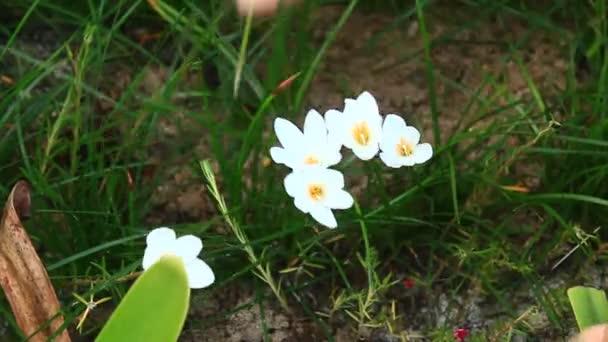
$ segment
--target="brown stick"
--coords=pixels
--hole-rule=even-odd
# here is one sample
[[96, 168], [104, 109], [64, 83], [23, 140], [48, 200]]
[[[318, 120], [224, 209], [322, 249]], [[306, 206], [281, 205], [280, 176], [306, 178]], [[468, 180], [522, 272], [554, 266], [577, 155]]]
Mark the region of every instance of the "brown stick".
[[[29, 216], [31, 207], [30, 190], [28, 184], [24, 181], [19, 181], [13, 188], [6, 203], [0, 224], [0, 283], [9, 302], [17, 323], [24, 335], [30, 337], [28, 341], [35, 342], [47, 341], [63, 324], [63, 318], [60, 314], [60, 305], [47, 273], [33, 246], [29, 237], [22, 224], [21, 219]], [[68, 332], [65, 330], [53, 340], [59, 342], [71, 342]]]

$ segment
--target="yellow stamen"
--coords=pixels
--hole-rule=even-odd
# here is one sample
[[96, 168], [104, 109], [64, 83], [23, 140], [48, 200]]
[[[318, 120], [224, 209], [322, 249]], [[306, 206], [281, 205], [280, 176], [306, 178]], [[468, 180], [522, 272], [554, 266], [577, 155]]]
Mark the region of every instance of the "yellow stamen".
[[310, 155], [305, 158], [304, 163], [306, 165], [315, 165], [320, 164], [320, 161], [314, 156]]
[[315, 201], [319, 201], [323, 199], [324, 197], [324, 188], [322, 185], [318, 184], [310, 184], [308, 187], [308, 192], [310, 197]]
[[414, 146], [408, 140], [403, 137], [401, 137], [398, 144], [396, 146], [397, 153], [402, 156], [406, 157], [412, 155], [414, 151]]
[[363, 122], [356, 123], [353, 127], [351, 132], [354, 139], [359, 145], [368, 145], [370, 141], [370, 139], [371, 133], [368, 125], [367, 122], [363, 121]]

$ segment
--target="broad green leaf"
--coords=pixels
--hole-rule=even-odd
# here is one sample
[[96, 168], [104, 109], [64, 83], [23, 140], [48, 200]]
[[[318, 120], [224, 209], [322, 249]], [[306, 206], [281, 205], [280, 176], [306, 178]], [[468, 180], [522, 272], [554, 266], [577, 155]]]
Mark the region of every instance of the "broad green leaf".
[[567, 293], [574, 312], [577, 323], [581, 331], [589, 327], [599, 324], [608, 323], [608, 301], [605, 292], [602, 290], [588, 287], [579, 286], [568, 289]]
[[163, 258], [143, 273], [129, 290], [96, 339], [99, 342], [136, 341], [155, 342], [177, 341], [185, 320], [188, 308], [190, 291], [186, 271], [183, 263], [180, 258], [168, 256]]

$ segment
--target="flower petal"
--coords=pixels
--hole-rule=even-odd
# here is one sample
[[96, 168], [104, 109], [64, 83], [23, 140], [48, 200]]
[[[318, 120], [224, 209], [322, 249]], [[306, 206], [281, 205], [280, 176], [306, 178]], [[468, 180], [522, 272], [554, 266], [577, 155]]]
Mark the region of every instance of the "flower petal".
[[323, 178], [322, 181], [327, 184], [332, 188], [337, 188], [342, 189], [345, 185], [344, 181], [344, 177], [342, 173], [340, 171], [332, 169], [325, 169], [319, 176]]
[[402, 166], [403, 166], [396, 154], [397, 153], [391, 153], [390, 149], [389, 151], [383, 152], [380, 153], [380, 158], [385, 164], [386, 165], [392, 168], [398, 168]]
[[375, 144], [370, 144], [366, 146], [357, 145], [353, 146], [352, 150], [355, 155], [360, 159], [365, 161], [368, 160], [372, 159], [378, 152], [379, 151], [379, 147], [377, 143]]
[[317, 205], [310, 209], [310, 213], [314, 219], [323, 225], [329, 228], [336, 228], [337, 224], [336, 220], [330, 208], [323, 206]]
[[372, 133], [372, 139], [377, 141], [375, 143], [379, 143], [383, 135], [383, 128], [382, 130], [383, 118], [378, 114], [368, 119], [369, 123], [369, 126]]
[[427, 143], [425, 143], [417, 145], [413, 156], [412, 157], [415, 161], [415, 163], [422, 164], [420, 163], [425, 163], [427, 161], [431, 158], [433, 154], [433, 150], [431, 145]]
[[344, 125], [345, 115], [341, 112], [335, 109], [331, 109], [325, 112], [325, 121], [328, 133], [328, 141], [339, 144], [338, 149], [344, 144], [345, 136], [348, 132], [344, 129]]
[[274, 122], [274, 129], [278, 139], [282, 146], [288, 150], [295, 149], [299, 148], [302, 142], [303, 138], [303, 134], [294, 124], [287, 120], [282, 118], [276, 118]]
[[334, 189], [333, 191], [329, 192], [325, 201], [324, 204], [326, 206], [333, 209], [346, 209], [351, 208], [354, 202], [353, 198], [347, 191], [340, 189]]
[[185, 264], [189, 283], [189, 287], [193, 289], [198, 289], [207, 287], [215, 281], [215, 277], [213, 272], [211, 268], [202, 260], [197, 258]]
[[382, 129], [383, 140], [386, 139], [395, 140], [399, 137], [403, 135], [403, 131], [405, 130], [406, 126], [405, 120], [401, 117], [397, 115], [393, 114], [389, 114], [385, 117]]
[[310, 201], [307, 201], [305, 196], [299, 196], [294, 198], [294, 204], [296, 207], [298, 209], [304, 213], [309, 213], [310, 211], [311, 204]]
[[149, 233], [146, 238], [146, 242], [148, 246], [153, 245], [163, 244], [167, 243], [172, 242], [176, 239], [176, 235], [174, 230], [170, 228], [166, 227], [161, 227], [153, 230]]
[[331, 110], [326, 111], [324, 115], [326, 126], [330, 132], [336, 130], [340, 125], [340, 120], [343, 114], [343, 113], [339, 111], [334, 109], [329, 109]]
[[331, 145], [326, 153], [326, 165], [327, 167], [332, 166], [337, 164], [341, 161], [342, 157], [341, 153], [339, 151], [339, 147], [338, 149], [332, 148]]
[[415, 145], [419, 143], [420, 139], [420, 134], [418, 130], [414, 127], [410, 126], [406, 126], [402, 134], [410, 143]]
[[185, 235], [180, 237], [175, 241], [174, 246], [174, 253], [179, 256], [183, 258], [184, 262], [187, 263], [191, 260], [197, 257], [201, 251], [203, 246], [201, 239], [193, 235]]
[[284, 187], [289, 196], [294, 197], [294, 198], [302, 194], [305, 186], [302, 172], [294, 171], [286, 176], [284, 179]]
[[357, 100], [358, 111], [363, 115], [367, 117], [375, 116], [379, 115], [379, 111], [377, 103], [375, 99], [372, 94], [367, 91], [364, 91], [357, 97], [356, 102]]
[[353, 98], [346, 98], [345, 97], [344, 102], [345, 107], [353, 105], [355, 105], [357, 104], [357, 100]]
[[399, 156], [398, 158], [399, 162], [402, 166], [414, 166], [416, 163], [415, 154], [410, 156], [404, 157]]
[[160, 244], [152, 245], [145, 248], [142, 264], [143, 269], [146, 270], [155, 263], [159, 260], [162, 255], [168, 252], [168, 249]]
[[325, 144], [327, 140], [327, 130], [326, 126], [325, 121], [319, 112], [311, 108], [307, 114], [305, 119], [304, 126], [304, 134], [306, 141], [310, 143], [321, 144]]
[[284, 148], [278, 147], [272, 147], [270, 150], [270, 154], [273, 161], [278, 164], [283, 164], [287, 165], [291, 160], [290, 156]]
[[383, 131], [383, 135], [380, 141], [379, 146], [379, 147], [383, 152], [391, 154], [395, 154], [396, 152], [396, 147], [399, 138], [391, 134], [386, 134]]

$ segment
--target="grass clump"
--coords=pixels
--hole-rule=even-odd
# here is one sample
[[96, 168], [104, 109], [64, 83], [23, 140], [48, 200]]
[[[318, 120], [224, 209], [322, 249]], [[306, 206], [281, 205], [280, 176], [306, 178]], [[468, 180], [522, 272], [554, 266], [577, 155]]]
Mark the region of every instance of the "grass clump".
[[[61, 289], [69, 323], [74, 323], [83, 307], [70, 305], [70, 292], [120, 299], [128, 288], [127, 277], [138, 269], [147, 229], [163, 224], [204, 237], [210, 264], [217, 264], [219, 284], [202, 296], [222, 296], [222, 289], [242, 283], [251, 284], [250, 301], [192, 321], [207, 326], [256, 305], [266, 326], [265, 310], [279, 299], [296, 316], [304, 317], [323, 338], [333, 340], [344, 321], [356, 322], [344, 329], [368, 336], [365, 329], [383, 327], [393, 335], [451, 340], [453, 327], [472, 328], [471, 340], [509, 339], [516, 335], [564, 337], [573, 326], [564, 293], [567, 286], [592, 280], [605, 257], [602, 225], [608, 211], [608, 120], [606, 116], [607, 59], [605, 1], [594, 1], [584, 6], [563, 1], [547, 3], [464, 1], [447, 5], [438, 2], [388, 3], [345, 1], [333, 4], [312, 0], [266, 19], [238, 19], [229, 1], [134, 1], [70, 3], [44, 0], [3, 5], [7, 17], [0, 26], [0, 168], [0, 198], [5, 198], [16, 180], [25, 178], [32, 184], [36, 213], [27, 226], [56, 285]], [[436, 149], [432, 162], [412, 169], [389, 171], [377, 164], [348, 164], [361, 207], [341, 213], [338, 230], [322, 230], [293, 207], [280, 182], [285, 171], [268, 163], [268, 148], [274, 144], [269, 123], [278, 115], [297, 119], [311, 105], [322, 111], [339, 105], [331, 96], [349, 97], [368, 89], [381, 100], [381, 112], [393, 110], [422, 126]], [[301, 74], [282, 92], [275, 92], [279, 83], [297, 73]], [[404, 69], [413, 71], [395, 83], [388, 77]], [[94, 336], [102, 323], [91, 321], [87, 334]], [[405, 279], [416, 279], [413, 290], [402, 286]], [[361, 33], [370, 16], [378, 24]], [[206, 160], [204, 181], [197, 164], [200, 160]], [[200, 188], [207, 181], [212, 193]], [[216, 211], [212, 196], [221, 204]]]

